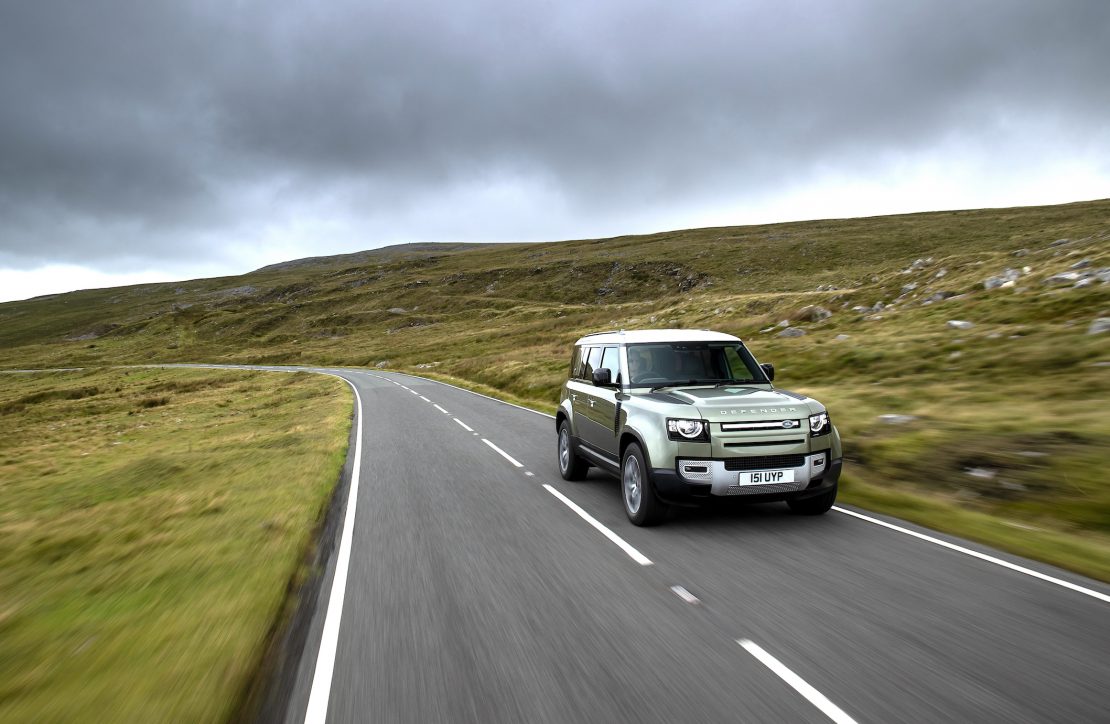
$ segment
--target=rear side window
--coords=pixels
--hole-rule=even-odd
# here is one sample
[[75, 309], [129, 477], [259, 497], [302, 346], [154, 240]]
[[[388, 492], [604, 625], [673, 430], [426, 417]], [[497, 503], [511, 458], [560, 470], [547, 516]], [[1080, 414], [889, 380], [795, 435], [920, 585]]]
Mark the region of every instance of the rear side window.
[[572, 354], [571, 364], [569, 376], [573, 379], [582, 377], [582, 368], [584, 359], [583, 350], [584, 348], [580, 346], [576, 346]]
[[611, 346], [613, 347], [605, 347], [599, 368], [606, 368], [610, 370], [611, 374], [611, 380], [615, 383], [621, 383], [621, 371], [620, 364], [619, 347]]

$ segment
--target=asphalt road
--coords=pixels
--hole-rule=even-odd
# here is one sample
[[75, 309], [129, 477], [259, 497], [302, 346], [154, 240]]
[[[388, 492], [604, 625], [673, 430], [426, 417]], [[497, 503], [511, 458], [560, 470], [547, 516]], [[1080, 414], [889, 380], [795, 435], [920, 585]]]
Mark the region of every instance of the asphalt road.
[[[637, 529], [624, 518], [616, 481], [594, 472], [582, 483], [565, 483], [558, 474], [552, 419], [442, 384], [398, 374], [333, 370], [352, 382], [360, 400], [361, 448], [337, 555], [331, 560], [290, 701], [289, 722], [677, 722], [826, 722], [1089, 722], [1110, 720], [1110, 586], [885, 517], [858, 518], [842, 507], [818, 518], [792, 516], [784, 504], [682, 511], [661, 528]], [[597, 528], [567, 503], [595, 519]]]

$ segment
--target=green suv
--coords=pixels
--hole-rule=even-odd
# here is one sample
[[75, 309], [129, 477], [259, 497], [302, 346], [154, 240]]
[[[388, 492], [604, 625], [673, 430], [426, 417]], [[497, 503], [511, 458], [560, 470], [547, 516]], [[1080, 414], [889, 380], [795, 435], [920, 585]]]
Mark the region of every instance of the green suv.
[[692, 505], [718, 497], [737, 496], [752, 502], [783, 500], [798, 514], [824, 514], [834, 504], [842, 463], [841, 441], [825, 407], [815, 399], [773, 387], [774, 367], [758, 363], [739, 337], [705, 330], [638, 330], [590, 334], [575, 342], [568, 381], [563, 385], [556, 420], [560, 474], [567, 480], [581, 480], [592, 465], [620, 478], [624, 506], [629, 519], [638, 526], [661, 522], [670, 505]]

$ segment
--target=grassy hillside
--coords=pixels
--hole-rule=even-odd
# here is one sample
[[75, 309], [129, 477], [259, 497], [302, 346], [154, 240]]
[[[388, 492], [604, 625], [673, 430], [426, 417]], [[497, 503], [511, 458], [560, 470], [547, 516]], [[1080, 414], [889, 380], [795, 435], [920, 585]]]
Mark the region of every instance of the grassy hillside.
[[[1110, 316], [1110, 200], [1046, 207], [950, 212], [668, 232], [646, 236], [540, 244], [417, 246], [280, 265], [237, 277], [80, 292], [0, 305], [0, 366], [13, 367], [204, 361], [335, 364], [388, 367], [446, 376], [550, 409], [565, 370], [570, 343], [582, 333], [607, 328], [694, 326], [733, 332], [747, 339], [759, 358], [777, 363], [780, 385], [813, 393], [828, 403], [845, 436], [851, 474], [847, 497], [1107, 578], [1110, 574], [1110, 486], [1102, 472], [1110, 459], [1109, 395], [1110, 333], [1088, 334], [1094, 320]], [[782, 320], [805, 335], [780, 337]], [[959, 524], [953, 511], [983, 517]], [[891, 413], [914, 419], [886, 421]], [[971, 322], [964, 330], [949, 321]]]

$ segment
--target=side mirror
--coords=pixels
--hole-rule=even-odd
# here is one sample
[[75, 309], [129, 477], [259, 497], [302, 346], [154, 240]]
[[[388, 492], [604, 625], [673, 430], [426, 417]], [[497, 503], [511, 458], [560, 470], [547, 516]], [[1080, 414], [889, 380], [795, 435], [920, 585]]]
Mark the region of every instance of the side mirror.
[[601, 386], [605, 387], [612, 386], [611, 372], [608, 368], [594, 369], [592, 375], [592, 381], [595, 386]]
[[764, 363], [759, 365], [769, 381], [773, 381], [775, 378], [775, 372], [774, 365], [770, 363]]

